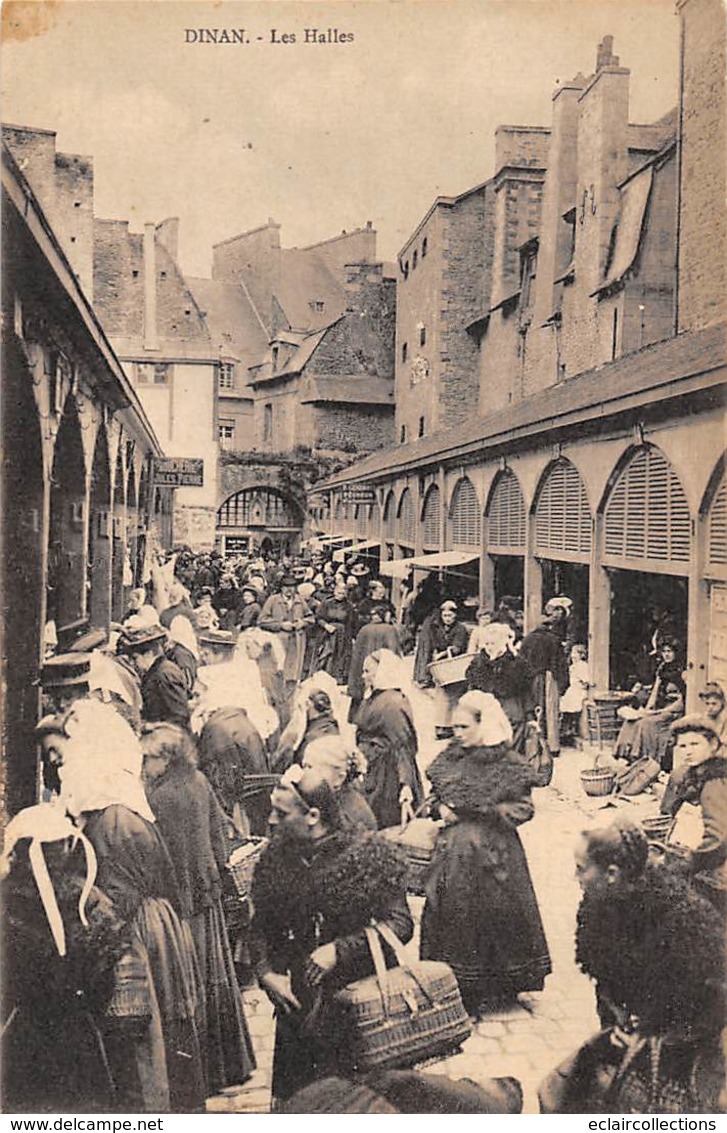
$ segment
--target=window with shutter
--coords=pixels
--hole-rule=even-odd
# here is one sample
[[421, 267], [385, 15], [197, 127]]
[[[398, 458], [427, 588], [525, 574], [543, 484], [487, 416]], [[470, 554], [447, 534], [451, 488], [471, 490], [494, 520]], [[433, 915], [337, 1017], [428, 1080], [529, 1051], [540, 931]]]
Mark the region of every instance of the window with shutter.
[[687, 500], [679, 479], [669, 462], [657, 448], [649, 446], [637, 450], [622, 470], [609, 496], [604, 512], [604, 558], [611, 566], [635, 561], [678, 564], [688, 564], [690, 556], [691, 517]]
[[517, 477], [512, 471], [508, 470], [499, 474], [493, 490], [488, 515], [488, 551], [504, 553], [524, 553], [526, 536], [526, 517], [524, 499]]
[[473, 485], [469, 478], [464, 477], [456, 484], [453, 494], [450, 509], [450, 515], [453, 547], [466, 547], [479, 546], [481, 538], [481, 528], [479, 502]]
[[416, 533], [416, 523], [414, 507], [410, 489], [405, 489], [400, 500], [398, 516], [399, 520], [399, 535], [398, 540], [400, 544], [405, 544], [413, 547], [415, 543]]
[[334, 520], [339, 521], [343, 518], [343, 506], [340, 499], [336, 501], [334, 512]]
[[393, 541], [395, 537], [395, 518], [394, 495], [391, 491], [386, 498], [384, 510], [384, 533], [386, 538]]
[[439, 549], [441, 538], [441, 503], [439, 487], [432, 485], [426, 495], [422, 512], [423, 534], [423, 545], [426, 550]]
[[708, 541], [707, 558], [709, 566], [716, 567], [727, 565], [727, 479], [723, 476], [709, 511], [708, 522]]
[[563, 459], [552, 465], [541, 488], [535, 512], [535, 554], [542, 557], [567, 561], [584, 561], [590, 557], [592, 534], [592, 520], [586, 493], [578, 470], [570, 461]]

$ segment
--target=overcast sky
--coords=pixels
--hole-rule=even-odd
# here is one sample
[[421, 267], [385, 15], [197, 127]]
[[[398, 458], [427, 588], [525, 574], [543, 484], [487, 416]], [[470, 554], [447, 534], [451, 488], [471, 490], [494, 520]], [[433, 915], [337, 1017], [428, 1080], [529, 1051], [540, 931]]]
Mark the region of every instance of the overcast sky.
[[[676, 104], [678, 68], [678, 21], [673, 0], [414, 0], [215, 2], [191, 0], [67, 0], [45, 4], [30, 0], [30, 4], [6, 3], [3, 9], [3, 120], [56, 130], [59, 150], [93, 156], [97, 216], [128, 219], [136, 231], [147, 221], [180, 216], [180, 263], [189, 274], [209, 275], [212, 244], [273, 218], [281, 224], [283, 246], [300, 246], [373, 221], [380, 257], [392, 260], [437, 195], [454, 195], [488, 178], [493, 173], [494, 131], [498, 123], [550, 125], [551, 95], [558, 82], [593, 70], [597, 40], [610, 32], [622, 65], [631, 68], [631, 121], [651, 122]], [[246, 29], [247, 45], [187, 44], [185, 28]], [[354, 34], [353, 43], [302, 44], [305, 27]], [[296, 34], [296, 44], [271, 44], [272, 30]]]

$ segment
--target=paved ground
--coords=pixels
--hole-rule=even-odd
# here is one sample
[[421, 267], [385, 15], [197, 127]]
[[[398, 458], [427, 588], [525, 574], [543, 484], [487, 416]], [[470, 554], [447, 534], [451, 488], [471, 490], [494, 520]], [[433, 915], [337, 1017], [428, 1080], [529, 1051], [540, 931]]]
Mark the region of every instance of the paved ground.
[[[540, 904], [554, 968], [543, 992], [520, 997], [520, 1004], [509, 1011], [491, 1014], [480, 1022], [460, 1054], [430, 1065], [424, 1071], [480, 1080], [490, 1076], [513, 1075], [521, 1080], [524, 1091], [524, 1112], [538, 1113], [536, 1089], [541, 1078], [598, 1028], [592, 985], [575, 965], [573, 935], [579, 891], [574, 875], [573, 848], [579, 832], [590, 823], [606, 821], [614, 803], [587, 797], [581, 789], [579, 771], [592, 763], [592, 753], [567, 749], [556, 762], [552, 786], [536, 792], [536, 816], [520, 830]], [[269, 1112], [274, 1019], [266, 996], [256, 988], [244, 995], [245, 1008], [257, 1055], [259, 1070], [244, 1087], [233, 1088], [209, 1100], [209, 1112]], [[657, 813], [657, 796], [650, 792], [633, 801], [621, 800], [617, 807], [629, 809], [637, 818]], [[421, 913], [421, 901], [413, 899], [415, 916]]]

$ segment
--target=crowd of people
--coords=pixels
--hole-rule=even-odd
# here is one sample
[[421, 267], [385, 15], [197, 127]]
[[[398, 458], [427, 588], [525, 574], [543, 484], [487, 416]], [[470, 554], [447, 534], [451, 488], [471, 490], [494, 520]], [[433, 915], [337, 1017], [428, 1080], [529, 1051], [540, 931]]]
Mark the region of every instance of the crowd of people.
[[[148, 586], [131, 591], [125, 616], [109, 635], [91, 629], [63, 653], [49, 653], [41, 671], [45, 713], [37, 727], [43, 800], [12, 818], [6, 832], [3, 1087], [6, 1108], [15, 1111], [203, 1112], [208, 1096], [248, 1080], [257, 1065], [240, 991], [257, 982], [275, 1006], [274, 1107], [283, 1112], [411, 1112], [417, 1103], [433, 1112], [514, 1112], [523, 1098], [512, 1079], [453, 1085], [411, 1072], [362, 1079], [338, 1033], [336, 993], [374, 970], [365, 930], [374, 921], [406, 945], [420, 916], [420, 958], [449, 964], [472, 1019], [543, 988], [553, 964], [519, 829], [534, 816], [540, 782], [526, 750], [527, 727], [538, 719], [551, 756], [575, 738], [591, 684], [584, 645], [570, 639], [568, 598], [548, 601], [539, 627], [524, 635], [520, 604], [508, 597], [467, 625], [464, 605], [442, 593], [432, 575], [416, 591], [408, 579], [395, 601], [364, 560], [337, 563], [322, 550], [296, 560], [194, 553], [185, 549], [155, 564]], [[577, 960], [594, 981], [603, 1031], [557, 1070], [543, 1066], [543, 1112], [699, 1112], [723, 1105], [724, 919], [727, 888], [727, 711], [719, 684], [703, 690], [704, 715], [684, 717], [684, 687], [674, 642], [663, 642], [648, 686], [633, 686], [618, 743], [631, 760], [652, 751], [671, 775], [661, 808], [670, 821], [698, 809], [704, 830], [692, 851], [656, 854], [641, 828], [620, 818], [606, 829], [584, 832], [575, 857], [583, 894], [576, 930]], [[411, 901], [408, 864], [393, 834], [425, 812], [434, 826], [435, 846], [423, 878], [423, 906]], [[228, 863], [240, 846], [260, 851], [249, 892], [241, 898]], [[436, 664], [463, 657], [460, 681], [437, 699]], [[397, 952], [384, 941], [384, 957], [394, 966]]]

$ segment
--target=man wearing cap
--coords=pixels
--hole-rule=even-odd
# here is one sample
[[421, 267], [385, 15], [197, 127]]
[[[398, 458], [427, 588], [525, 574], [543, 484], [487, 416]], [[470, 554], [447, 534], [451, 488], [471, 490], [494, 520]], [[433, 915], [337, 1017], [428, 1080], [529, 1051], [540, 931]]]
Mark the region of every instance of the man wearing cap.
[[280, 583], [280, 593], [271, 595], [266, 601], [262, 609], [258, 623], [259, 627], [281, 635], [285, 648], [285, 658], [283, 670], [283, 676], [290, 693], [301, 677], [305, 654], [306, 628], [313, 625], [315, 619], [306, 602], [297, 592], [297, 581], [292, 573], [287, 573], [282, 576]]
[[187, 685], [183, 673], [175, 663], [167, 658], [164, 652], [164, 644], [168, 635], [162, 626], [156, 625], [126, 631], [120, 639], [119, 645], [124, 652], [131, 657], [135, 667], [141, 678], [142, 716], [148, 722], [165, 721], [188, 729], [190, 718]]
[[261, 611], [258, 588], [251, 582], [246, 582], [242, 587], [240, 592], [241, 600], [237, 616], [237, 623], [241, 631], [257, 625]]
[[69, 708], [73, 702], [88, 695], [90, 690], [90, 657], [87, 653], [71, 652], [50, 657], [44, 662], [41, 672], [41, 684], [44, 702], [44, 708], [48, 711], [63, 712]]

